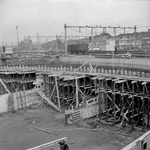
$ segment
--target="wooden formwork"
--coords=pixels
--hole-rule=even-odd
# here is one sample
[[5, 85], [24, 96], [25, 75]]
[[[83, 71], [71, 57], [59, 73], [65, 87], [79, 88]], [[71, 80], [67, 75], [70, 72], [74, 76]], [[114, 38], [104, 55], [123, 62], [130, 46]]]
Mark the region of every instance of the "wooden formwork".
[[[0, 73], [0, 78], [2, 82], [5, 87], [6, 90], [12, 93], [16, 92], [17, 91], [29, 90], [33, 88], [34, 87], [32, 83], [36, 80], [36, 72], [34, 71], [15, 71], [5, 70], [1, 70]], [[5, 93], [1, 86], [0, 85], [1, 90], [1, 94], [4, 94]]]
[[126, 125], [126, 124], [134, 126], [140, 126], [144, 128], [149, 127], [150, 97], [150, 91], [149, 93], [150, 85], [150, 81], [146, 81], [136, 78], [136, 80], [128, 78], [120, 78], [104, 76], [100, 76], [92, 74], [53, 74], [53, 73], [49, 75], [45, 75], [45, 95], [49, 97], [59, 108], [65, 106], [66, 110], [72, 107], [76, 108], [80, 107], [85, 107], [85, 102], [92, 97], [97, 97], [99, 101], [99, 113], [100, 119], [104, 119], [104, 120], [112, 123], [113, 124], [119, 123], [120, 127]]
[[[126, 125], [126, 124], [134, 126], [149, 127], [150, 98], [150, 81], [149, 77], [140, 77], [127, 75], [115, 74], [106, 74], [110, 72], [106, 72], [96, 73], [94, 68], [90, 64], [89, 68], [89, 72], [79, 72], [79, 70], [85, 70], [84, 65], [73, 71], [68, 71], [74, 69], [70, 67], [69, 69], [66, 68], [62, 69], [56, 68], [50, 69], [43, 66], [40, 71], [43, 76], [44, 82], [43, 84], [44, 88], [44, 93], [39, 93], [50, 105], [52, 104], [58, 111], [62, 108], [69, 109], [72, 107], [76, 108], [81, 107], [85, 107], [86, 101], [94, 97], [97, 97], [99, 101], [99, 114], [100, 118], [113, 124], [119, 123], [120, 127]], [[31, 72], [27, 71], [28, 72], [19, 70], [17, 74], [12, 72], [6, 73], [1, 74], [1, 78], [3, 82], [7, 83], [9, 80], [14, 87], [14, 82], [20, 83], [18, 85], [18, 89], [22, 90], [24, 85], [32, 80], [31, 75], [29, 79], [28, 78]]]

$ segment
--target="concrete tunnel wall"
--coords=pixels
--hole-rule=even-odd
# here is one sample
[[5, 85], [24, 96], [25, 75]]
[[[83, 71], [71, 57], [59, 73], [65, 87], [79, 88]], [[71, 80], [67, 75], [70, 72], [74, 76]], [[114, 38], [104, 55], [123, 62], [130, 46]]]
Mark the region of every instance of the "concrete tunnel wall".
[[41, 102], [41, 97], [36, 93], [36, 89], [31, 89], [33, 90], [23, 91], [22, 91], [14, 93], [0, 95], [0, 113], [6, 113], [4, 112], [14, 111], [19, 109], [28, 107], [34, 104], [41, 103], [42, 101]]

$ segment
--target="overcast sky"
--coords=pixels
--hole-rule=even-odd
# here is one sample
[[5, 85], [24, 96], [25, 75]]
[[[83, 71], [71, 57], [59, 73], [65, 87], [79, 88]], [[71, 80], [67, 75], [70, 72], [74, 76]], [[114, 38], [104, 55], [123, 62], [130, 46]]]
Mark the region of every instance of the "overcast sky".
[[[0, 44], [6, 40], [9, 42], [16, 42], [17, 40], [16, 26], [18, 26], [19, 36], [19, 40], [22, 41], [24, 36], [34, 36], [38, 34], [44, 36], [51, 36], [60, 35], [64, 34], [64, 22], [68, 25], [102, 25], [111, 26], [115, 25], [126, 26], [132, 26], [137, 25], [138, 31], [146, 31], [150, 26], [150, 0], [0, 0]], [[74, 33], [72, 29], [68, 29], [68, 35], [74, 34], [78, 35], [78, 32]], [[122, 31], [119, 30], [118, 33]]]

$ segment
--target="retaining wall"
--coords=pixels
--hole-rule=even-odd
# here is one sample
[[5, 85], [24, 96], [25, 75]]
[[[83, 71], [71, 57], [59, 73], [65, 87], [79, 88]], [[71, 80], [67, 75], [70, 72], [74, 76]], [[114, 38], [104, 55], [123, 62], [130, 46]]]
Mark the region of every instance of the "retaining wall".
[[31, 57], [25, 58], [27, 57], [21, 58], [13, 58], [9, 60], [8, 59], [5, 63], [1, 63], [0, 61], [0, 65], [20, 65], [18, 64], [27, 65], [37, 65], [39, 64], [44, 65], [48, 65], [51, 63], [60, 62], [67, 63], [78, 64], [82, 64], [90, 60], [91, 60], [92, 64], [95, 65], [105, 66], [114, 67], [112, 66], [119, 67], [123, 67], [135, 69], [141, 69], [139, 70], [145, 69], [150, 70], [149, 65], [150, 67], [150, 59], [148, 58], [116, 58], [112, 59], [100, 58], [95, 58], [94, 56], [84, 55], [80, 56], [72, 55], [66, 55], [62, 56], [42, 57]]
[[32, 89], [32, 90], [25, 91], [15, 92], [17, 93], [12, 93], [8, 94], [0, 95], [0, 113], [2, 113], [10, 111], [14, 111], [19, 109], [28, 107], [32, 105], [33, 104], [41, 103], [41, 97], [36, 93], [36, 89]]
[[118, 58], [110, 59], [100, 58], [96, 58], [93, 56], [85, 56], [87, 57], [83, 56], [62, 56], [57, 59], [61, 62], [71, 63], [78, 64], [82, 64], [86, 62], [91, 60], [93, 66], [94, 65], [99, 65], [112, 67], [113, 66], [118, 67], [116, 66], [121, 67], [125, 67], [139, 69], [146, 69], [150, 70], [149, 65], [150, 67], [150, 59], [142, 58], [132, 58], [128, 59]]

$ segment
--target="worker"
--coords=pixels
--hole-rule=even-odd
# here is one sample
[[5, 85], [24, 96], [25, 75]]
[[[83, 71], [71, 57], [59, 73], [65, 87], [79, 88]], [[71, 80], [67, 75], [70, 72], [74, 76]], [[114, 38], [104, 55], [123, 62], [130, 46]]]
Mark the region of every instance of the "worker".
[[66, 144], [64, 140], [62, 141], [61, 141], [57, 144], [60, 144], [60, 150], [69, 150], [69, 148], [68, 144]]

